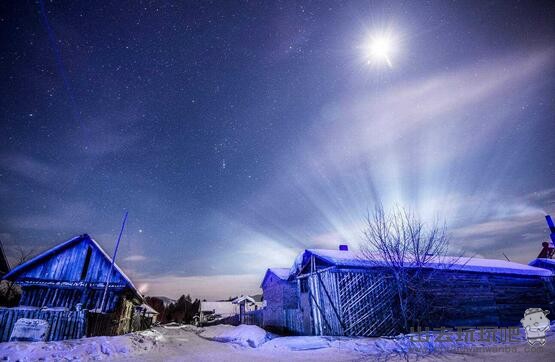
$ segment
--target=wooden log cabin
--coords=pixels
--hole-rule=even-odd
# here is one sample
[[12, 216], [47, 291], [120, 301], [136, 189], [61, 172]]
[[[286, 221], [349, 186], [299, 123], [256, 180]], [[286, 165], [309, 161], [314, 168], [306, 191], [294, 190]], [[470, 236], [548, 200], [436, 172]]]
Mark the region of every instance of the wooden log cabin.
[[[32, 309], [78, 311], [82, 309], [87, 312], [87, 335], [120, 334], [132, 330], [133, 319], [141, 314], [140, 305], [144, 303], [143, 298], [128, 276], [114, 263], [110, 277], [103, 310], [101, 310], [107, 276], [111, 268], [112, 260], [96, 241], [87, 234], [83, 234], [60, 244], [42, 253], [30, 260], [12, 269], [3, 279], [10, 280], [21, 286], [22, 293], [18, 307], [13, 308], [12, 314], [18, 310], [28, 310]], [[7, 314], [9, 310], [3, 310], [2, 314]]]
[[[335, 335], [368, 336], [390, 335], [398, 333], [396, 293], [391, 286], [393, 281], [387, 271], [354, 252], [342, 250], [306, 249], [297, 258], [287, 277], [281, 269], [278, 278], [273, 277], [271, 271], [267, 272], [262, 286], [268, 312], [273, 317], [267, 321], [274, 328], [294, 334], [309, 335]], [[552, 270], [507, 261], [474, 258], [459, 260], [447, 269], [438, 264], [428, 266], [435, 269], [427, 283], [426, 290], [429, 294], [433, 317], [424, 323], [424, 327], [469, 327], [518, 325], [526, 308], [539, 307], [555, 312], [555, 284]], [[294, 306], [285, 306], [282, 299], [273, 297], [283, 295], [283, 290], [289, 290], [295, 284], [296, 296]], [[282, 314], [275, 311], [282, 307]]]
[[[15, 282], [23, 288], [19, 305], [26, 306], [75, 308], [79, 302], [83, 309], [94, 310], [99, 310], [101, 306], [106, 279], [110, 269], [112, 260], [96, 241], [84, 233], [40, 254], [34, 258], [14, 268], [3, 278]], [[106, 297], [104, 312], [114, 312], [121, 303], [130, 303], [134, 305], [140, 305], [144, 300], [131, 281], [118, 266], [114, 263]]]

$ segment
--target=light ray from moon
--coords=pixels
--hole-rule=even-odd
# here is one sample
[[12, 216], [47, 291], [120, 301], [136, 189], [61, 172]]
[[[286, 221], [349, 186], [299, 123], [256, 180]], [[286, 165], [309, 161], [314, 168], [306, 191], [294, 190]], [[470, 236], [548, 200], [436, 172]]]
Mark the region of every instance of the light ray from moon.
[[369, 64], [375, 65], [386, 64], [389, 68], [393, 68], [391, 60], [392, 56], [398, 51], [398, 43], [394, 35], [390, 32], [377, 32], [377, 33], [370, 35], [365, 43], [362, 47], [366, 61]]

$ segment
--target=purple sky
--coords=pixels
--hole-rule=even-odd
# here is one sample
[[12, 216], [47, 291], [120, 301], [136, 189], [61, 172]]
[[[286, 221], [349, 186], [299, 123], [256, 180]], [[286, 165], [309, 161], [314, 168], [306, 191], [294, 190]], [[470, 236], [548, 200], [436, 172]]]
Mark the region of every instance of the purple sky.
[[[113, 248], [124, 210], [129, 210], [129, 221], [117, 262], [147, 294], [175, 297], [183, 293], [210, 299], [257, 292], [266, 267], [288, 267], [304, 248], [336, 248], [340, 242], [355, 248], [360, 240], [363, 216], [377, 201], [414, 208], [424, 219], [445, 218], [450, 231], [453, 251], [478, 256], [527, 262], [538, 254], [541, 242], [549, 237], [543, 214], [555, 212], [554, 56], [555, 10], [550, 2], [476, 1], [383, 2], [379, 1], [313, 2], [194, 2], [173, 4], [148, 2], [46, 3], [43, 15], [38, 4], [26, 2], [0, 3], [1, 50], [0, 185], [0, 239], [11, 258], [17, 246], [38, 252], [86, 231], [110, 252]], [[391, 66], [370, 62], [364, 48], [370, 37], [387, 32], [392, 37]]]

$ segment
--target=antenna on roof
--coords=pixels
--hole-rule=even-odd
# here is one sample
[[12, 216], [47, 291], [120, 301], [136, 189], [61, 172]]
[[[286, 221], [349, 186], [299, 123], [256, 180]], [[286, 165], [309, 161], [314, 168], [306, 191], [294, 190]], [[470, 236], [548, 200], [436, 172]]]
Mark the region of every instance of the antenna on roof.
[[105, 287], [101, 304], [100, 309], [101, 313], [102, 312], [104, 311], [105, 301], [113, 269], [119, 245], [122, 235], [126, 222], [128, 215], [128, 211], [126, 211], [124, 215], [122, 224], [115, 248], [111, 264], [106, 280]]

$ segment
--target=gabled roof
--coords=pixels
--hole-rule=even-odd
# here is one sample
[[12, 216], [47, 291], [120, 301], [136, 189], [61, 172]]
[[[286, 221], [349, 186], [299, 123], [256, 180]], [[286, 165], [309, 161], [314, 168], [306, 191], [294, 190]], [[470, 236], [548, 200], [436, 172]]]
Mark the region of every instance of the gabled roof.
[[[98, 243], [87, 234], [84, 234], [68, 240], [52, 248], [47, 250], [24, 263], [14, 268], [1, 279], [16, 280], [19, 275], [30, 269], [39, 263], [58, 253], [60, 253], [69, 248], [81, 242], [87, 242], [99, 251], [108, 263], [112, 263], [112, 259]], [[119, 267], [115, 262], [114, 265], [114, 269], [122, 278], [130, 289], [142, 300], [142, 297], [130, 279]]]
[[146, 314], [158, 315], [160, 313], [157, 311], [148, 304], [144, 303], [139, 306], [144, 309]]
[[[447, 268], [451, 270], [504, 274], [530, 275], [541, 276], [553, 276], [552, 271], [531, 266], [503, 260], [463, 257], [459, 258], [453, 257], [446, 257], [434, 262], [428, 263], [425, 267], [438, 269]], [[380, 267], [380, 260], [369, 260], [359, 253], [351, 251], [347, 251], [320, 249], [307, 249], [298, 255], [293, 266], [290, 271], [291, 274], [296, 274], [300, 272], [302, 267], [307, 264], [313, 255], [319, 262], [332, 266], [358, 268]]]
[[256, 302], [252, 297], [248, 296], [241, 296], [232, 301], [233, 304], [239, 304], [244, 301], [248, 301], [252, 303], [256, 303]]
[[262, 281], [261, 286], [262, 289], [267, 279], [270, 275], [274, 275], [281, 280], [286, 281], [289, 279], [290, 273], [290, 269], [288, 268], [268, 268]]
[[547, 269], [551, 270], [555, 272], [555, 259], [542, 258], [538, 258], [533, 260], [527, 265], [529, 265], [535, 267]]

